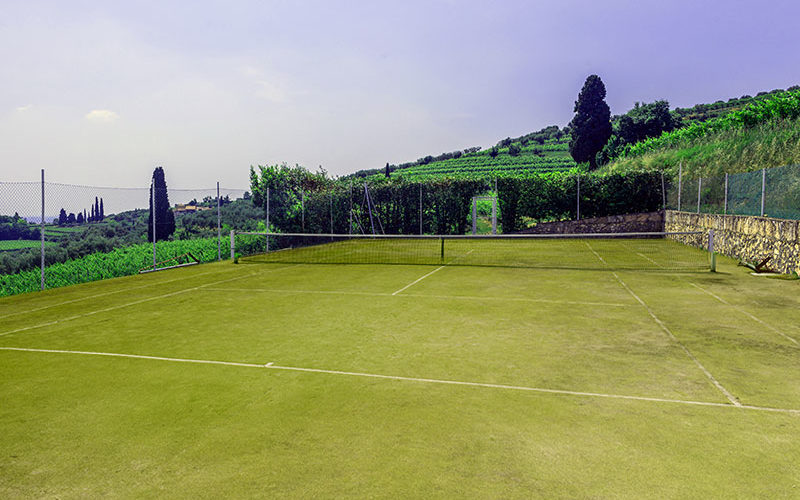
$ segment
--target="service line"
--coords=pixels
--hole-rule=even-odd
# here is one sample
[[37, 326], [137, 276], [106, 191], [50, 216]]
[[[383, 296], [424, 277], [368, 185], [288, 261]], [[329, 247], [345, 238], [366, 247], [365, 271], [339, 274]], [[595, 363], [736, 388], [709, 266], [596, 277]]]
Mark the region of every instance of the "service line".
[[13, 347], [0, 347], [0, 351], [6, 351], [59, 354], [110, 357], [184, 363], [204, 364], [300, 372], [402, 381], [420, 383], [450, 385], [530, 392], [574, 396], [676, 404], [773, 412], [800, 415], [800, 410], [792, 409], [714, 402], [603, 393], [544, 388], [536, 387], [452, 380], [401, 376], [303, 367], [275, 365], [272, 361], [266, 364], [212, 360], [194, 359], [119, 353]]

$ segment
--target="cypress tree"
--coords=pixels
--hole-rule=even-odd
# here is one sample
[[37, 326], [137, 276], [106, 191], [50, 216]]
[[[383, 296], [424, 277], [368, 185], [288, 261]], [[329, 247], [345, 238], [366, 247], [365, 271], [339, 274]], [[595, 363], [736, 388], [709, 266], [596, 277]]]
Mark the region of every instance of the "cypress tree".
[[98, 221], [100, 220], [99, 213], [99, 201], [97, 195], [95, 198], [95, 203], [93, 209], [93, 215], [92, 220], [94, 221]]
[[63, 207], [60, 211], [59, 216], [59, 225], [65, 225], [67, 222], [67, 215], [64, 208]]
[[610, 109], [604, 100], [606, 96], [606, 88], [598, 75], [590, 75], [586, 80], [575, 104], [574, 109], [576, 115], [570, 123], [571, 135], [569, 146], [570, 154], [577, 163], [589, 162], [591, 170], [597, 168], [596, 155], [608, 141], [612, 132], [612, 128], [610, 120]]
[[99, 211], [99, 220], [104, 220], [104, 215], [103, 200], [104, 199], [100, 198]]
[[[156, 227], [156, 241], [162, 241], [170, 237], [174, 231], [175, 227], [174, 215], [170, 208], [164, 174], [162, 167], [157, 167], [153, 173], [150, 191], [150, 211], [148, 217], [148, 241], [153, 242], [153, 213], [155, 209]], [[153, 207], [153, 200], [155, 200], [155, 207]], [[155, 188], [155, 194], [152, 192]]]

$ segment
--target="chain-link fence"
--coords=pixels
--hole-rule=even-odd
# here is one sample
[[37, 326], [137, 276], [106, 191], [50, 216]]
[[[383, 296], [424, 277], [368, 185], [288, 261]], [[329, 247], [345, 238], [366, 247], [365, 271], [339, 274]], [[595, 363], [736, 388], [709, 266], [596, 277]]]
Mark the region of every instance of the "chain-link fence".
[[686, 175], [680, 170], [677, 178], [669, 184], [667, 195], [667, 208], [688, 212], [760, 216], [795, 220], [800, 219], [800, 165], [785, 166], [735, 174], [725, 174], [720, 176], [697, 178]]
[[253, 229], [262, 212], [249, 201], [249, 193], [241, 189], [168, 189], [163, 185], [128, 188], [97, 187], [44, 182], [44, 175], [41, 182], [0, 182], [0, 296], [134, 274], [142, 270], [211, 261], [228, 257], [229, 239], [225, 237], [231, 229]]

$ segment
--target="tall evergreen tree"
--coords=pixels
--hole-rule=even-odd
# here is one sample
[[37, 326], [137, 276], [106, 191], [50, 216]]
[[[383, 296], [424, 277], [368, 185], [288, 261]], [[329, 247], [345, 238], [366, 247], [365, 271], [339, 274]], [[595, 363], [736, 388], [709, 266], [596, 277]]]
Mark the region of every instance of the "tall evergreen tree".
[[96, 220], [95, 207], [94, 205], [91, 205], [90, 210], [89, 221], [91, 222]]
[[91, 220], [95, 221], [99, 221], [100, 220], [99, 211], [100, 213], [99, 206], [99, 201], [97, 196], [96, 195], [95, 199], [93, 219]]
[[67, 219], [68, 217], [66, 212], [64, 208], [63, 207], [60, 211], [59, 216], [59, 225], [63, 225], [67, 223]]
[[85, 219], [85, 217], [83, 213], [79, 212], [76, 221], [79, 225], [80, 224], [84, 223]]
[[[156, 229], [156, 241], [162, 241], [170, 237], [175, 229], [175, 224], [174, 215], [169, 204], [167, 187], [165, 181], [164, 172], [162, 167], [157, 167], [153, 173], [150, 191], [150, 210], [148, 218], [148, 241], [153, 242], [153, 214], [155, 209]], [[153, 200], [155, 200], [155, 207], [153, 207]]]
[[99, 214], [99, 220], [104, 220], [105, 215], [104, 217], [103, 199], [101, 198], [100, 197]]
[[598, 75], [590, 75], [586, 80], [575, 104], [574, 109], [576, 115], [570, 123], [571, 135], [569, 146], [570, 153], [575, 161], [579, 163], [589, 162], [591, 170], [597, 167], [596, 156], [610, 138], [612, 130], [610, 119], [610, 109], [604, 100], [606, 96], [606, 88]]

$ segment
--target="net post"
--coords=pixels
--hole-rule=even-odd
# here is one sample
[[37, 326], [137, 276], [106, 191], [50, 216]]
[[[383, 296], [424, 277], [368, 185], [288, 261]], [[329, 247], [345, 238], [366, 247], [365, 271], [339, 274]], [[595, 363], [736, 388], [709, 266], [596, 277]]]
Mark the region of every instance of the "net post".
[[230, 232], [230, 255], [232, 262], [235, 258], [235, 233], [233, 229]]
[[444, 250], [445, 252], [444, 245], [444, 238], [440, 238], [440, 259], [443, 264], [444, 260]]
[[761, 205], [760, 214], [763, 218], [765, 214], [765, 198], [766, 176], [766, 168], [762, 168], [762, 177], [761, 200]]
[[681, 211], [681, 206], [682, 184], [682, 162], [680, 162], [679, 165], [678, 187], [678, 189], [677, 211]]
[[716, 265], [715, 242], [715, 233], [714, 229], [710, 229], [708, 237], [708, 249], [710, 257], [710, 272], [716, 272]]
[[724, 215], [727, 215], [728, 201], [728, 173], [725, 173], [724, 190]]
[[697, 202], [697, 208], [696, 213], [700, 213], [701, 194], [702, 182], [702, 178], [699, 178], [698, 181]]
[[472, 197], [472, 233], [473, 235], [477, 234], [477, 202], [476, 197]]
[[221, 226], [220, 203], [220, 194], [219, 183], [218, 181], [216, 186], [217, 192], [217, 212], [218, 246], [218, 261], [221, 261]]
[[40, 238], [41, 242], [40, 257], [40, 269], [41, 273], [40, 280], [40, 290], [45, 290], [45, 173], [44, 169], [41, 169], [41, 217]]

